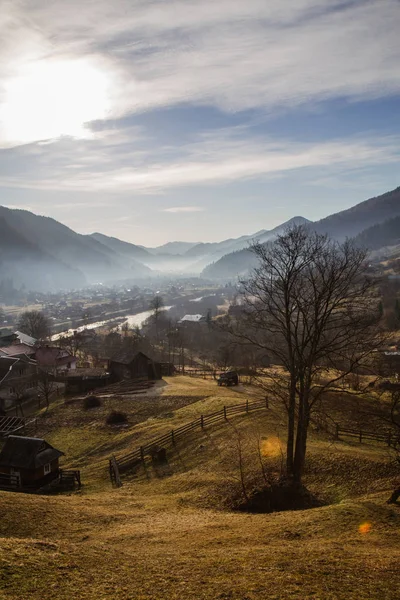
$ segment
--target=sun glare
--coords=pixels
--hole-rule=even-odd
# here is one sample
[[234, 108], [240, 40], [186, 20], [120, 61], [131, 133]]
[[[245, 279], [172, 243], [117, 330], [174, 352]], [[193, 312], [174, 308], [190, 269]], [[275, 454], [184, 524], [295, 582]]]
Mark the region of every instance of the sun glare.
[[39, 140], [50, 139], [65, 135], [76, 137], [87, 137], [89, 130], [84, 126], [87, 122], [105, 118], [109, 109], [109, 79], [105, 73], [85, 59], [78, 60], [48, 61], [35, 62], [4, 84], [5, 95], [4, 102], [0, 107], [0, 123], [6, 138], [11, 142], [26, 143]]

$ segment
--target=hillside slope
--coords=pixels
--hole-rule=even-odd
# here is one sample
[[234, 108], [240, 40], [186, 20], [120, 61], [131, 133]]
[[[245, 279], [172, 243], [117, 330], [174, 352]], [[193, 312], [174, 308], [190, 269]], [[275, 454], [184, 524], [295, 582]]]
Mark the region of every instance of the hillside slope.
[[[385, 505], [390, 483], [387, 450], [365, 444], [336, 442], [312, 430], [310, 438], [311, 458], [306, 480], [316, 491], [326, 486], [336, 498], [334, 503], [308, 510], [263, 514], [254, 514], [210, 508], [240, 486], [237, 440], [240, 436], [245, 482], [251, 484], [248, 459], [260, 470], [256, 447], [262, 439], [262, 460], [280, 462], [279, 434], [286, 428], [280, 415], [271, 410], [259, 415], [249, 415], [206, 430], [183, 445], [179, 442], [166, 467], [150, 466], [114, 490], [107, 479], [107, 455], [101, 441], [106, 437], [109, 456], [125, 439], [125, 450], [157, 432], [170, 429], [172, 423], [184, 422], [211, 410], [252, 395], [255, 388], [219, 389], [214, 382], [178, 377], [167, 379], [167, 385], [160, 387], [156, 413], [151, 417], [151, 399], [107, 397], [108, 409], [128, 407], [130, 421], [129, 432], [104, 427], [104, 414], [85, 415], [78, 401], [51, 407], [49, 416], [38, 426], [45, 428], [47, 439], [67, 453], [64, 461], [75, 455], [71, 466], [81, 467], [84, 486], [79, 493], [49, 496], [0, 492], [3, 517], [0, 521], [0, 583], [4, 597], [16, 600], [96, 600], [109, 598], [115, 600], [217, 600], [314, 599], [329, 600], [397, 600], [400, 581], [400, 507]], [[96, 489], [95, 478], [104, 478], [104, 485]], [[144, 407], [149, 417], [143, 421]], [[79, 419], [79, 413], [84, 415], [84, 424]]]
[[61, 261], [44, 252], [40, 247], [30, 241], [10, 226], [4, 217], [0, 216], [0, 280], [11, 279], [16, 288], [24, 286], [28, 289], [43, 291], [50, 289], [64, 289], [86, 285], [86, 280], [82, 272], [77, 269], [73, 269]]
[[[217, 279], [221, 278], [226, 279], [230, 279], [246, 275], [249, 271], [257, 265], [257, 258], [247, 247], [225, 254], [214, 262], [206, 266], [202, 272], [202, 276], [206, 278]], [[301, 216], [297, 216], [269, 231], [264, 230], [252, 236], [248, 236], [242, 245], [247, 246], [252, 242], [267, 243], [274, 240], [277, 236], [284, 232], [286, 228], [296, 225], [306, 225], [311, 223], [310, 221]]]
[[392, 246], [400, 244], [400, 216], [399, 216], [375, 225], [366, 229], [355, 238], [356, 243], [371, 250], [377, 250], [388, 246]]
[[[372, 249], [376, 249], [389, 243], [385, 238], [388, 234], [391, 239], [395, 239], [398, 226], [397, 217], [400, 217], [400, 187], [379, 196], [372, 198], [344, 211], [339, 212], [309, 225], [319, 233], [327, 234], [338, 241], [343, 241], [348, 237], [360, 236], [358, 242]], [[246, 248], [238, 252], [226, 254], [221, 258], [208, 266], [203, 270], [202, 275], [209, 278], [221, 278], [230, 279], [247, 274], [257, 263], [255, 257]], [[273, 239], [276, 229], [271, 232], [267, 232], [258, 238], [261, 243], [265, 243]], [[378, 227], [382, 224], [382, 228]]]
[[343, 240], [347, 237], [353, 237], [370, 227], [395, 217], [400, 216], [400, 187], [391, 191], [358, 204], [351, 208], [332, 215], [319, 221], [315, 225], [315, 229], [321, 233], [326, 233], [332, 237], [339, 240]]
[[[90, 236], [81, 235], [62, 224], [51, 218], [37, 215], [25, 210], [11, 209], [0, 206], [0, 217], [22, 238], [53, 259], [61, 262], [72, 269], [81, 271], [85, 275], [87, 282], [93, 282], [121, 277], [140, 276], [146, 276], [150, 271], [146, 266], [132, 260], [127, 262], [126, 258]], [[39, 263], [36, 269], [45, 282], [47, 273], [41, 271]], [[82, 278], [77, 278], [75, 286], [82, 284]], [[21, 246], [21, 257], [25, 256], [26, 252]]]
[[111, 250], [116, 253], [130, 258], [136, 260], [144, 260], [152, 257], [151, 256], [150, 253], [143, 247], [120, 240], [117, 238], [105, 235], [97, 232], [87, 236], [93, 239], [107, 247]]

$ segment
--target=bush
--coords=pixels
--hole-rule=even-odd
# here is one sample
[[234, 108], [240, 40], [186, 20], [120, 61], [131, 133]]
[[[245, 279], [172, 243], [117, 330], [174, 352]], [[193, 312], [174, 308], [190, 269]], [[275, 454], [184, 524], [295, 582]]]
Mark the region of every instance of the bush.
[[117, 425], [126, 424], [128, 421], [127, 415], [124, 413], [116, 411], [112, 411], [108, 416], [106, 420], [106, 424], [111, 425]]
[[83, 402], [83, 408], [86, 410], [99, 407], [101, 406], [101, 401], [97, 396], [91, 395], [85, 398]]

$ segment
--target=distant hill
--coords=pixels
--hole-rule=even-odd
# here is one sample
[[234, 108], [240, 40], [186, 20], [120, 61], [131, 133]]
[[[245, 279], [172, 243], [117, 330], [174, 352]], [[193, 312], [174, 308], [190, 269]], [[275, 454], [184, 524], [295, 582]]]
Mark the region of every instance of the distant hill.
[[400, 216], [399, 216], [375, 225], [366, 229], [355, 238], [356, 243], [371, 250], [377, 250], [389, 246], [400, 245]]
[[323, 219], [316, 223], [315, 227], [318, 232], [325, 233], [338, 240], [343, 240], [347, 237], [355, 237], [363, 231], [368, 228], [398, 216], [400, 216], [400, 186], [396, 189], [358, 204], [351, 208], [337, 213]]
[[[0, 218], [3, 222], [3, 227], [9, 237], [10, 230], [15, 231], [14, 256], [18, 256], [18, 247], [20, 247], [19, 260], [13, 259], [14, 271], [18, 273], [30, 253], [27, 244], [34, 249], [29, 257], [30, 265], [36, 256], [34, 272], [38, 275], [35, 279], [36, 283], [34, 287], [23, 278], [25, 285], [30, 289], [40, 290], [48, 285], [49, 289], [56, 287], [73, 287], [82, 286], [84, 282], [92, 283], [100, 281], [113, 280], [118, 278], [145, 277], [151, 272], [148, 267], [115, 251], [92, 237], [79, 234], [51, 218], [36, 215], [28, 211], [8, 208], [0, 206]], [[0, 281], [5, 275], [6, 269], [4, 265], [0, 268]], [[59, 267], [60, 273], [64, 273], [65, 277], [59, 277], [52, 271]], [[45, 264], [49, 265], [52, 275], [50, 276], [43, 266]], [[59, 285], [59, 279], [64, 285]]]
[[28, 289], [39, 291], [45, 291], [51, 289], [81, 287], [85, 285], [86, 279], [81, 271], [72, 268], [55, 258], [49, 255], [10, 226], [4, 217], [0, 215], [0, 279], [10, 279], [17, 288], [24, 286]]
[[128, 242], [122, 241], [117, 238], [104, 235], [96, 232], [89, 236], [102, 244], [111, 250], [111, 251], [121, 255], [129, 257], [135, 260], [139, 260], [147, 259], [151, 257], [151, 255], [148, 250], [141, 246], [136, 245]]
[[[398, 224], [397, 217], [400, 217], [400, 186], [394, 190], [362, 202], [351, 208], [332, 215], [310, 225], [315, 230], [320, 233], [326, 233], [334, 239], [341, 241], [347, 238], [357, 237], [358, 242], [372, 249], [376, 249], [389, 244], [389, 240], [396, 240]], [[209, 278], [233, 278], [246, 273], [256, 264], [254, 255], [248, 249], [244, 249], [239, 252], [228, 253], [202, 270], [202, 276]], [[274, 230], [270, 232], [262, 232], [253, 238], [262, 243], [269, 241], [281, 231]], [[281, 229], [295, 221], [300, 217], [283, 224]]]
[[148, 252], [154, 255], [160, 255], [158, 254], [169, 255], [183, 255], [190, 249], [198, 244], [198, 242], [189, 242], [176, 241], [172, 242], [169, 242], [160, 246], [152, 248], [148, 248], [144, 247]]
[[202, 275], [206, 278], [234, 278], [246, 274], [249, 270], [257, 265], [257, 260], [254, 254], [248, 248], [249, 244], [253, 242], [266, 243], [273, 240], [287, 228], [296, 225], [304, 225], [312, 223], [303, 217], [297, 216], [269, 231], [263, 230], [252, 236], [246, 236], [247, 240], [244, 243], [246, 247], [226, 254], [215, 262], [209, 265], [202, 271]]

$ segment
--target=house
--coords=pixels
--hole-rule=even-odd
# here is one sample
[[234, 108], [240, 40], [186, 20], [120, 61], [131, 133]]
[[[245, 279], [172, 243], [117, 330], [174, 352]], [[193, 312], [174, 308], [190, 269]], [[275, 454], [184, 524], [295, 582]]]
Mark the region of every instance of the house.
[[15, 334], [19, 343], [34, 347], [36, 345], [37, 341], [36, 339], [24, 333], [17, 330]]
[[42, 369], [55, 375], [71, 370], [76, 368], [77, 358], [64, 349], [56, 347], [51, 347], [47, 345], [36, 349], [35, 358], [39, 367]]
[[10, 329], [2, 329], [0, 332], [0, 345], [1, 347], [16, 343], [18, 339], [18, 336]]
[[141, 352], [122, 352], [112, 358], [109, 363], [109, 370], [114, 381], [120, 381], [124, 379], [140, 379], [155, 380], [161, 378], [161, 372], [160, 365]]
[[22, 344], [33, 347], [37, 341], [36, 339], [22, 332], [18, 331], [13, 332], [10, 330], [2, 330], [0, 333], [0, 346], [8, 346]]
[[200, 314], [188, 314], [178, 321], [178, 324], [191, 324], [206, 323], [206, 317]]
[[64, 453], [56, 449], [43, 439], [10, 435], [7, 439], [3, 448], [0, 454], [0, 486], [4, 487], [8, 483], [11, 488], [37, 489], [46, 485], [53, 480], [58, 478], [60, 474], [59, 463], [59, 459]]
[[24, 355], [19, 357], [0, 355], [0, 408], [4, 411], [16, 405], [16, 401], [36, 395], [37, 391], [37, 363]]
[[6, 346], [0, 347], [0, 356], [5, 356], [17, 358], [25, 356], [33, 359], [35, 357], [36, 349], [33, 347], [24, 343], [16, 343]]

